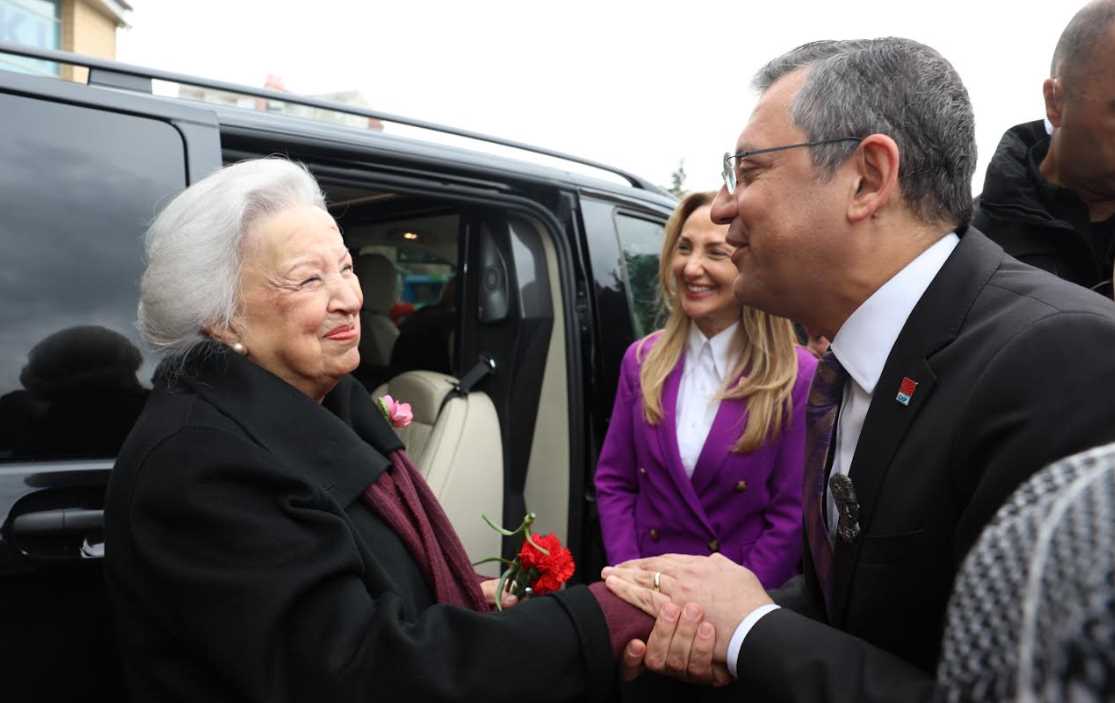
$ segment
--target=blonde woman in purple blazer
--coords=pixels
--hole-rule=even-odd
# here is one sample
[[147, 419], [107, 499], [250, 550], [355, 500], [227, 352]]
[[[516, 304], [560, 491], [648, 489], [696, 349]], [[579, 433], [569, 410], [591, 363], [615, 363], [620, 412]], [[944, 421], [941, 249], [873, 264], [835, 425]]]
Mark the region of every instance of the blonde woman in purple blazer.
[[797, 572], [801, 554], [802, 498], [806, 398], [817, 360], [797, 345], [790, 321], [739, 304], [732, 293], [737, 271], [732, 259], [735, 249], [726, 242], [727, 226], [714, 224], [709, 217], [714, 193], [693, 193], [683, 199], [667, 224], [659, 269], [660, 292], [669, 316], [664, 328], [631, 345], [624, 356], [611, 422], [596, 468], [597, 501], [609, 563], [666, 553], [708, 554], [718, 551], [753, 570], [766, 588], [777, 587]]

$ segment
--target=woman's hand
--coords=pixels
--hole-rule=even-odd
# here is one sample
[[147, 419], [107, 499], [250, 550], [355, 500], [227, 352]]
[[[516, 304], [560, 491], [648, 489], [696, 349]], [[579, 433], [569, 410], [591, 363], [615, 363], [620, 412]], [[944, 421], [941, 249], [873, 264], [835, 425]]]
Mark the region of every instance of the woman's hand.
[[[481, 582], [481, 588], [487, 603], [494, 606], [496, 602], [496, 596], [498, 585], [498, 579], [489, 579]], [[504, 609], [513, 606], [518, 603], [518, 597], [504, 591], [501, 605]]]

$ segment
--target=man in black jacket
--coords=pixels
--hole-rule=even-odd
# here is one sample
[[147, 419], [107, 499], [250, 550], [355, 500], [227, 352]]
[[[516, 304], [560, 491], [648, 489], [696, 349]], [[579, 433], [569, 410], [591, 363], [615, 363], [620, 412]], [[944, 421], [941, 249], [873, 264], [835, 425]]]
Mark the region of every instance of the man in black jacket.
[[1036, 121], [1015, 126], [1005, 133], [988, 168], [973, 224], [1018, 259], [1110, 297], [1115, 249], [1115, 9], [1115, 0], [1098, 0], [1087, 5], [1074, 16], [1059, 39], [1052, 62], [1051, 77], [1044, 81], [1043, 91], [1048, 121]]
[[[929, 701], [933, 698], [946, 607], [958, 566], [983, 528], [1015, 488], [1050, 461], [1115, 439], [1115, 407], [1108, 394], [1115, 385], [1115, 303], [1012, 258], [971, 225], [970, 179], [975, 163], [973, 115], [966, 91], [952, 66], [934, 50], [910, 40], [890, 38], [808, 44], [771, 61], [755, 78], [761, 96], [732, 153], [725, 156], [725, 185], [711, 208], [713, 221], [728, 225], [740, 301], [797, 320], [832, 340], [817, 369], [806, 411], [803, 575], [768, 595], [751, 572], [719, 555], [645, 558], [607, 571], [607, 586], [659, 618], [644, 651], [647, 668], [693, 677], [694, 653], [708, 652], [735, 677], [734, 698], [772, 703]], [[701, 626], [691, 603], [699, 604], [715, 632]]]

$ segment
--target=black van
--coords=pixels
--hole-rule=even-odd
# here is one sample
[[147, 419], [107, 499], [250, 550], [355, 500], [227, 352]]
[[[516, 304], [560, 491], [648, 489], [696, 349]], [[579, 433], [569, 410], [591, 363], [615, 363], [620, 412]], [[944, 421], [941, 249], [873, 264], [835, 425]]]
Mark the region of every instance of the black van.
[[[577, 579], [593, 578], [603, 561], [593, 501], [591, 475], [611, 410], [621, 355], [631, 341], [655, 328], [657, 266], [664, 222], [674, 206], [673, 197], [638, 177], [593, 162], [526, 145], [321, 100], [176, 75], [68, 54], [0, 44], [0, 54], [88, 68], [85, 84], [0, 69], [0, 673], [4, 700], [121, 699], [101, 573], [103, 492], [118, 448], [144, 403], [154, 365], [133, 324], [141, 269], [141, 236], [162, 203], [225, 163], [279, 154], [304, 163], [316, 175], [365, 279], [364, 341], [359, 376], [372, 393], [391, 392], [415, 404], [416, 423], [407, 443], [476, 558], [511, 549], [480, 521], [482, 511], [516, 524], [528, 509], [570, 546], [578, 563]], [[221, 105], [182, 98], [191, 93], [235, 96]], [[310, 113], [356, 117], [357, 126], [311, 118]], [[451, 137], [470, 146], [443, 144]]]

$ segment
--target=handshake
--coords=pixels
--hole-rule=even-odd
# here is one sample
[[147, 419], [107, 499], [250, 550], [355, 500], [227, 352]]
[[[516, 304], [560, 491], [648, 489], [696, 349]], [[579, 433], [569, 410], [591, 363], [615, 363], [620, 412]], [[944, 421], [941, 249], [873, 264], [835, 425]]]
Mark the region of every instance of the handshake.
[[643, 668], [694, 683], [721, 686], [731, 682], [735, 663], [727, 664], [729, 643], [740, 624], [756, 609], [773, 603], [754, 573], [719, 554], [708, 557], [672, 554], [630, 561], [603, 569], [602, 576], [608, 589], [624, 600], [655, 618], [655, 624], [647, 641], [633, 640], [625, 648], [622, 659], [623, 676], [627, 680], [635, 678]]

